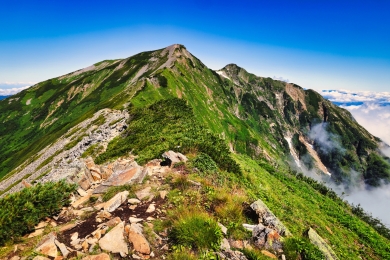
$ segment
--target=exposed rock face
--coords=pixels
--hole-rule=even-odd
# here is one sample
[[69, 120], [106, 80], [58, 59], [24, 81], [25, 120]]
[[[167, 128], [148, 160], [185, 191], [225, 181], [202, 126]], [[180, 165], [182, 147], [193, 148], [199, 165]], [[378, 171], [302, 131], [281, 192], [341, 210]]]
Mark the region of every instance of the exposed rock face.
[[104, 250], [106, 250], [113, 253], [120, 253], [122, 257], [125, 257], [128, 253], [128, 248], [123, 236], [124, 230], [124, 224], [122, 221], [102, 238], [99, 241], [99, 246]]
[[290, 236], [292, 235], [289, 231], [283, 224], [271, 211], [261, 200], [257, 200], [256, 202], [252, 203], [250, 207], [254, 210], [259, 217], [259, 223], [262, 223], [265, 227], [276, 229], [281, 236]]
[[319, 249], [324, 255], [327, 260], [338, 260], [338, 258], [337, 256], [330, 246], [326, 243], [322, 237], [318, 235], [316, 231], [314, 229], [310, 228], [308, 231], [308, 237], [312, 244], [316, 245]]
[[[109, 109], [102, 109], [93, 115], [93, 117], [84, 121], [71, 129], [54, 143], [40, 151], [37, 155], [37, 159], [29, 164], [23, 165], [17, 168], [18, 172], [7, 179], [0, 181], [0, 191], [5, 189], [25, 176], [31, 174], [22, 184], [22, 182], [12, 188], [1, 196], [20, 190], [25, 186], [23, 183], [31, 182], [45, 172], [49, 172], [39, 180], [40, 182], [55, 181], [65, 178], [69, 180], [73, 180], [86, 190], [90, 187], [90, 183], [94, 180], [92, 176], [97, 180], [107, 173], [106, 169], [98, 175], [96, 172], [91, 174], [88, 169], [88, 174], [91, 175], [92, 179], [77, 179], [78, 173], [86, 168], [84, 162], [80, 159], [82, 154], [92, 145], [100, 145], [104, 151], [109, 141], [117, 136], [127, 128], [126, 120], [128, 119], [129, 115], [127, 111], [120, 111]], [[68, 150], [63, 149], [67, 144], [79, 138], [82, 138], [76, 145]], [[105, 122], [98, 126], [92, 123], [100, 117], [105, 117]], [[40, 165], [52, 156], [52, 160], [45, 165]]]

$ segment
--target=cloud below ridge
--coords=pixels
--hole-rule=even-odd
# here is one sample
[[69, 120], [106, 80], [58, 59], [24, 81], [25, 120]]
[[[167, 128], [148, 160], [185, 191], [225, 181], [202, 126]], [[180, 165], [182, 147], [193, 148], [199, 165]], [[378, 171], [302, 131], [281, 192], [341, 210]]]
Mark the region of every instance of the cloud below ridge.
[[390, 144], [390, 92], [357, 91], [341, 90], [322, 90], [320, 93], [323, 97], [340, 106], [350, 111], [359, 124], [366, 128], [369, 132], [378, 137], [388, 144]]

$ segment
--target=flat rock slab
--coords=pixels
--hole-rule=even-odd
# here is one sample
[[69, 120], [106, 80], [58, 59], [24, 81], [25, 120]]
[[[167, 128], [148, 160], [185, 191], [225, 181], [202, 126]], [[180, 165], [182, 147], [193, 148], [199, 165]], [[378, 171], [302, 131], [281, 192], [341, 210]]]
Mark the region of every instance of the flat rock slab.
[[112, 212], [116, 209], [123, 203], [126, 201], [129, 194], [129, 191], [124, 191], [115, 195], [115, 196], [105, 203], [104, 204], [103, 209], [104, 207], [104, 211], [108, 212]]
[[134, 250], [142, 254], [149, 255], [150, 253], [151, 252], [149, 243], [140, 231], [140, 228], [135, 224], [133, 223], [129, 226], [131, 227], [127, 227], [128, 231], [128, 236], [129, 242], [131, 242], [133, 244]]
[[337, 256], [330, 246], [324, 241], [322, 237], [318, 235], [316, 231], [314, 229], [310, 228], [308, 232], [308, 236], [311, 243], [317, 246], [318, 248], [324, 255], [327, 260], [338, 260], [338, 258]]
[[113, 253], [120, 253], [122, 257], [125, 257], [128, 253], [128, 248], [124, 238], [124, 222], [121, 222], [116, 226], [102, 238], [99, 241], [99, 245], [101, 249], [106, 250]]
[[93, 193], [96, 194], [104, 193], [109, 187], [114, 186], [119, 186], [127, 184], [131, 184], [137, 182], [141, 178], [142, 178], [143, 168], [139, 166], [135, 166], [128, 170], [117, 173], [112, 174], [110, 177], [99, 186], [95, 189]]
[[55, 257], [57, 256], [57, 247], [55, 243], [56, 236], [54, 232], [53, 232], [51, 233], [50, 233], [45, 237], [41, 240], [36, 249], [36, 251], [44, 255]]

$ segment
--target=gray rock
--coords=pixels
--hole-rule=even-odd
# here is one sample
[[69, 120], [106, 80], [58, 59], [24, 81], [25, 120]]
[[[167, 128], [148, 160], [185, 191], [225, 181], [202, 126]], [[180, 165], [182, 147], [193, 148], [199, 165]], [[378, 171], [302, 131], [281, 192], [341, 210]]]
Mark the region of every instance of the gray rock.
[[322, 237], [318, 235], [316, 231], [314, 229], [310, 228], [308, 232], [308, 236], [311, 243], [318, 247], [318, 248], [324, 255], [327, 260], [338, 260], [338, 258], [337, 256], [330, 246], [326, 243]]
[[257, 200], [257, 201], [251, 204], [250, 207], [256, 212], [259, 217], [259, 223], [261, 223], [266, 226], [271, 228], [275, 228], [278, 231], [279, 235], [289, 237], [287, 236], [292, 236], [291, 232], [284, 225], [272, 212], [261, 200]]

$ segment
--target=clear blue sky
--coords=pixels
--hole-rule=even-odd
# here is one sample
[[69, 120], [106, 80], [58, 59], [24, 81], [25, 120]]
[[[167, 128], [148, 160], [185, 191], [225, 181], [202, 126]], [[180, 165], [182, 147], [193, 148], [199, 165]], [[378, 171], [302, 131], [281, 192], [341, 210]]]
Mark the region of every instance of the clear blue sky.
[[142, 51], [157, 49], [176, 43], [184, 44], [190, 52], [199, 58], [210, 68], [219, 69], [229, 63], [235, 63], [260, 76], [281, 77], [306, 88], [390, 91], [390, 1], [335, 1], [331, 0], [323, 1], [273, 1], [206, 1], [202, 0], [186, 1], [113, 0], [109, 1], [72, 1], [1, 0], [0, 13], [0, 89], [20, 86], [58, 76], [90, 65], [104, 59], [124, 58]]

